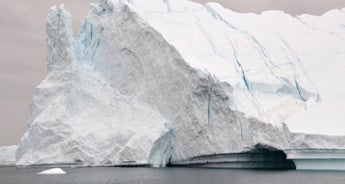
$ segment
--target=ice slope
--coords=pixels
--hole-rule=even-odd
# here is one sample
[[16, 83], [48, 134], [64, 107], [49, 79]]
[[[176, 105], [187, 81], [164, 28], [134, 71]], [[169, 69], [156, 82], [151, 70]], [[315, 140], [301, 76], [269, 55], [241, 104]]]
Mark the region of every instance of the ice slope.
[[[172, 10], [176, 9], [176, 12], [164, 13], [157, 11], [144, 10], [143, 16], [172, 44], [193, 67], [207, 70], [218, 77], [221, 81], [225, 81], [234, 86], [235, 103], [232, 108], [263, 121], [275, 124], [285, 121], [293, 131], [309, 133], [325, 133], [333, 135], [344, 135], [345, 131], [342, 127], [345, 106], [344, 90], [345, 64], [344, 60], [345, 48], [344, 39], [345, 35], [344, 20], [345, 15], [344, 10], [332, 10], [320, 17], [305, 15], [294, 17], [279, 11], [268, 11], [261, 14], [239, 14], [223, 8], [219, 4], [209, 3], [203, 6], [186, 1], [168, 1]], [[286, 120], [294, 111], [306, 111], [293, 118]], [[319, 103], [316, 107], [315, 102]]]
[[[344, 24], [341, 18], [345, 15], [343, 10], [334, 10], [320, 17], [313, 17], [306, 15], [295, 17], [279, 12], [266, 12], [261, 15], [249, 14], [238, 14], [213, 3], [202, 5], [184, 0], [165, 1], [159, 0], [102, 0], [90, 6], [90, 10], [78, 35], [74, 37], [71, 30], [71, 15], [62, 7], [53, 7], [47, 19], [48, 69], [47, 78], [36, 88], [31, 107], [32, 111], [28, 131], [23, 137], [17, 153], [17, 165], [46, 164], [119, 165], [142, 165], [163, 166], [173, 161], [185, 160], [202, 155], [245, 152], [259, 145], [267, 145], [281, 150], [313, 148], [322, 149], [345, 149], [345, 137], [317, 136], [291, 133], [283, 122], [287, 123], [296, 131], [305, 131], [307, 126], [313, 127], [316, 123], [309, 119], [303, 120], [304, 114], [319, 113], [325, 112], [330, 99], [337, 93], [342, 93], [344, 86], [339, 84], [345, 72], [343, 67], [344, 50]], [[327, 126], [332, 133], [345, 134], [339, 127]], [[338, 123], [326, 121], [318, 124]], [[301, 111], [293, 119], [289, 117]], [[340, 113], [345, 109], [334, 109]], [[343, 116], [339, 114], [332, 121]]]
[[0, 147], [0, 166], [14, 165], [16, 164], [16, 160], [15, 155], [16, 155], [16, 151], [18, 147], [17, 145], [12, 145], [14, 146], [4, 146]]

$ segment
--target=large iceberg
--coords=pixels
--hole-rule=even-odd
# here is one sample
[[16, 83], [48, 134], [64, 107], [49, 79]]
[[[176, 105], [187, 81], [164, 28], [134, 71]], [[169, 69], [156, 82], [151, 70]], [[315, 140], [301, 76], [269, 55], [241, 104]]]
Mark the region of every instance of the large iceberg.
[[345, 112], [345, 86], [343, 80], [345, 76], [345, 9], [331, 11], [319, 17], [308, 15], [294, 17], [279, 11], [268, 11], [260, 15], [235, 13], [215, 3], [202, 5], [185, 0], [102, 0], [90, 5], [90, 10], [77, 36], [73, 36], [70, 13], [61, 6], [52, 8], [46, 22], [48, 51], [48, 75], [36, 89], [31, 105], [31, 113], [28, 130], [22, 138], [17, 154], [17, 165], [50, 164], [113, 165], [140, 165], [163, 166], [191, 161], [201, 156], [246, 153], [260, 149], [267, 150], [282, 150], [345, 149], [345, 137], [309, 135], [301, 133], [290, 133], [289, 128], [295, 132], [314, 133], [327, 133], [333, 135], [345, 135], [345, 129], [341, 127]]

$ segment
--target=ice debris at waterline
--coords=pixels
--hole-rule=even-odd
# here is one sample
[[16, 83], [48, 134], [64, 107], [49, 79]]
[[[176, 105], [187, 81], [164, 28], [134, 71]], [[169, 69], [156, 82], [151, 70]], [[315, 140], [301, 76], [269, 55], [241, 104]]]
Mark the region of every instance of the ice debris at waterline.
[[[201, 156], [251, 152], [258, 147], [268, 147], [272, 150], [345, 149], [345, 137], [337, 137], [333, 135], [345, 135], [345, 130], [342, 125], [345, 113], [345, 86], [343, 81], [345, 77], [345, 9], [330, 11], [321, 16], [305, 15], [294, 17], [279, 11], [268, 11], [259, 15], [235, 13], [213, 2], [202, 5], [185, 0], [132, 0], [101, 0], [90, 5], [90, 10], [78, 34], [73, 36], [71, 25], [71, 15], [62, 7], [53, 7], [46, 20], [48, 52], [48, 75], [37, 88], [33, 96], [28, 130], [22, 138], [17, 154], [17, 165], [54, 164], [105, 165], [146, 165], [161, 167], [181, 161], [192, 160]], [[334, 136], [309, 135], [303, 133], [327, 133]]]
[[36, 174], [45, 175], [56, 175], [61, 174], [65, 174], [67, 173], [60, 168], [53, 168], [51, 169], [45, 170], [41, 172], [40, 172]]

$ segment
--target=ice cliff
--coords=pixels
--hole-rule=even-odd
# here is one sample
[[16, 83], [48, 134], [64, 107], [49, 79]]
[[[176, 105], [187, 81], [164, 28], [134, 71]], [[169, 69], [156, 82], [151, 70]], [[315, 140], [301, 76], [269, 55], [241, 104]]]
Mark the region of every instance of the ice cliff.
[[167, 164], [200, 156], [246, 152], [259, 145], [272, 147], [280, 150], [307, 149], [345, 149], [345, 137], [320, 136], [289, 132], [288, 127], [295, 132], [324, 133], [335, 135], [345, 135], [345, 130], [342, 125], [345, 113], [345, 86], [343, 81], [345, 77], [345, 9], [331, 11], [319, 17], [308, 15], [294, 17], [279, 11], [264, 12], [260, 15], [235, 13], [215, 3], [202, 5], [185, 0], [102, 0], [90, 5], [90, 10], [78, 34], [74, 37], [71, 28], [71, 15], [61, 6], [52, 8], [46, 22], [48, 51], [48, 75], [36, 89], [31, 105], [31, 116], [27, 133], [23, 137], [16, 155], [18, 165], [44, 164], [122, 165], [140, 165], [163, 166]]

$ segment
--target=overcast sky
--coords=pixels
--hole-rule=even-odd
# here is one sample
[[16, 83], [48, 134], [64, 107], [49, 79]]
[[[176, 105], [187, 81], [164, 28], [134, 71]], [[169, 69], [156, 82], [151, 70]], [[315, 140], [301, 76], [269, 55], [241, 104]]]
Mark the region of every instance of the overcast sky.
[[[45, 77], [46, 71], [46, 63], [45, 58], [46, 54], [45, 33], [44, 22], [51, 6], [55, 4], [64, 3], [66, 8], [72, 13], [73, 19], [73, 27], [76, 32], [88, 10], [88, 4], [95, 0], [0, 0], [0, 93], [0, 145], [7, 145], [18, 144], [21, 137], [26, 130], [26, 125], [29, 114], [29, 105], [34, 88]], [[250, 12], [259, 13], [265, 10], [283, 10], [293, 15], [306, 13], [319, 15], [330, 9], [336, 8], [345, 7], [345, 0], [213, 0], [222, 4], [226, 7], [238, 12]], [[203, 4], [207, 0], [194, 0]]]

